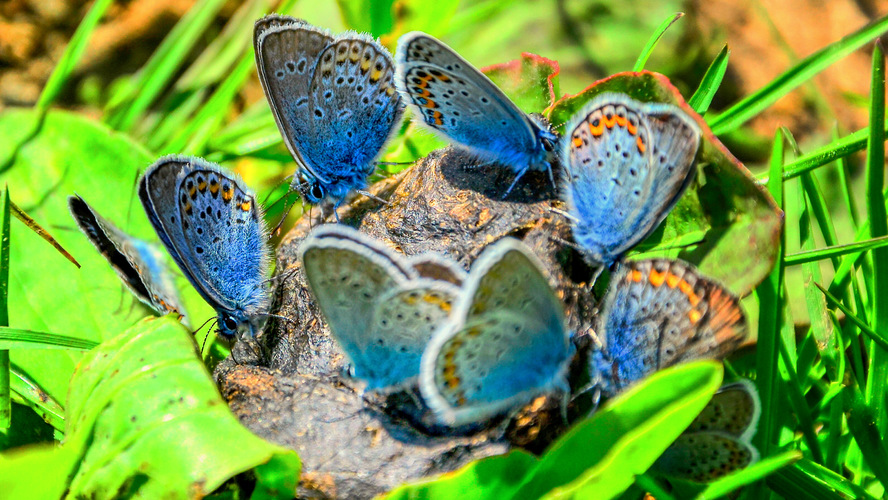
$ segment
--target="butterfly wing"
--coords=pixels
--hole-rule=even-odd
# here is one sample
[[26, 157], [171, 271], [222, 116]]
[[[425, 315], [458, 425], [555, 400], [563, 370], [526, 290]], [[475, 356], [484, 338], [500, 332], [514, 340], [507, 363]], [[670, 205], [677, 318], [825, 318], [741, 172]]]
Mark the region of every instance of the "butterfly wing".
[[570, 344], [563, 320], [563, 307], [541, 271], [541, 265], [526, 247], [515, 239], [503, 239], [485, 251], [471, 271], [451, 319], [435, 333], [422, 358], [420, 374], [420, 389], [425, 401], [443, 423], [455, 425], [481, 421], [506, 411], [552, 389], [566, 389], [565, 373], [570, 355]]
[[749, 380], [742, 380], [722, 386], [699, 415], [689, 427], [686, 432], [714, 431], [727, 434], [743, 441], [749, 441], [755, 433], [761, 412], [760, 398], [754, 385]]
[[149, 244], [126, 234], [100, 215], [78, 195], [68, 197], [70, 212], [81, 230], [99, 252], [105, 258], [128, 289], [142, 302], [161, 314], [172, 312], [184, 313], [172, 276], [163, 262], [160, 252]]
[[563, 184], [567, 204], [577, 221], [574, 225], [574, 238], [593, 261], [609, 265], [655, 230], [677, 201], [695, 175], [694, 161], [699, 145], [700, 131], [695, 122], [677, 107], [669, 104], [643, 104], [622, 94], [604, 93], [588, 103], [567, 128], [570, 133], [562, 148], [565, 176]]
[[396, 54], [398, 70], [396, 83], [406, 102], [430, 129], [471, 150], [483, 158], [500, 162], [520, 173], [530, 168], [541, 169], [547, 168], [546, 153], [540, 138], [541, 129], [507, 97], [493, 82], [442, 42], [422, 32], [410, 32], [399, 38]]
[[345, 33], [324, 48], [319, 55], [308, 90], [309, 115], [305, 124], [308, 132], [297, 140], [304, 141], [301, 149], [304, 157], [331, 183], [326, 188], [330, 195], [340, 199], [353, 189], [360, 189], [366, 186], [366, 179], [375, 169], [374, 161], [387, 141], [403, 113], [399, 95], [394, 86], [394, 64], [387, 50], [371, 38], [353, 33]]
[[655, 371], [681, 362], [704, 358], [721, 358], [736, 349], [745, 339], [747, 332], [746, 319], [737, 299], [718, 284], [705, 278], [691, 265], [678, 260], [652, 259], [624, 262], [612, 277], [595, 330], [604, 343], [604, 348], [593, 356], [594, 370], [602, 380], [604, 390], [611, 395]]
[[450, 283], [458, 287], [462, 286], [467, 277], [467, 273], [452, 260], [445, 258], [433, 253], [426, 253], [414, 256], [409, 259], [410, 264], [422, 277]]
[[313, 231], [300, 248], [301, 256], [307, 279], [332, 332], [352, 363], [356, 376], [366, 380], [370, 389], [404, 384], [418, 373], [420, 356], [436, 324], [448, 314], [457, 291], [452, 285], [420, 278], [406, 260], [388, 248], [352, 229], [337, 224], [323, 226]]
[[286, 145], [294, 159], [314, 176], [324, 182], [330, 181], [318, 172], [317, 166], [302, 154], [305, 148], [300, 141], [314, 133], [309, 89], [319, 54], [333, 42], [333, 37], [301, 20], [285, 16], [272, 14], [257, 21], [254, 27], [254, 52], [260, 81], [277, 124]]
[[710, 482], [746, 467], [757, 461], [760, 453], [749, 443], [729, 434], [717, 431], [701, 431], [682, 434], [664, 453], [655, 463], [654, 468], [662, 474], [696, 482]]
[[[255, 325], [262, 321], [269, 307], [269, 300], [266, 282], [269, 261], [266, 232], [260, 209], [252, 192], [238, 180], [216, 165], [196, 157], [171, 156], [160, 159], [147, 170], [140, 181], [139, 195], [148, 217], [162, 241], [185, 275], [206, 301], [222, 316], [230, 316], [239, 324], [247, 323]], [[225, 334], [234, 334], [226, 330], [220, 324]]]

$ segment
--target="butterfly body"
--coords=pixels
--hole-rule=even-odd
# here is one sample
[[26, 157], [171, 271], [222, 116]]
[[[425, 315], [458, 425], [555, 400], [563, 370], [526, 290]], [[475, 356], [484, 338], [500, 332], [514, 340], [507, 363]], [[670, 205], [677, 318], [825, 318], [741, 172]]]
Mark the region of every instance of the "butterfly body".
[[642, 103], [622, 94], [604, 93], [591, 100], [568, 124], [561, 148], [562, 160], [565, 169], [562, 185], [563, 197], [573, 218], [573, 235], [586, 257], [593, 262], [610, 266], [631, 248], [652, 233], [666, 216], [693, 179], [696, 171], [693, 167], [701, 135], [698, 125], [677, 106], [659, 103]]
[[541, 272], [541, 265], [528, 249], [517, 240], [506, 238], [489, 247], [475, 263], [464, 285], [453, 313], [444, 326], [437, 330], [422, 356], [420, 375], [420, 389], [424, 400], [443, 424], [454, 426], [480, 422], [513, 409], [539, 395], [552, 391], [568, 392], [566, 370], [572, 351], [569, 334], [564, 324], [563, 307]]
[[503, 164], [515, 172], [516, 178], [512, 185], [529, 170], [551, 170], [550, 155], [557, 137], [541, 118], [535, 119], [521, 111], [494, 83], [449, 47], [438, 40], [422, 32], [410, 32], [399, 38], [396, 54], [398, 72], [396, 83], [405, 100], [426, 127], [465, 148], [482, 159]]
[[79, 196], [69, 196], [69, 210], [81, 230], [95, 247], [106, 259], [130, 291], [141, 301], [159, 313], [164, 314], [171, 312], [184, 313], [171, 273], [164, 263], [158, 249], [149, 243], [126, 234], [100, 215], [84, 200]]
[[463, 272], [448, 264], [441, 264], [428, 256], [404, 257], [366, 235], [340, 224], [322, 226], [314, 230], [300, 247], [301, 258], [309, 285], [330, 327], [331, 332], [348, 357], [355, 376], [365, 381], [369, 390], [400, 388], [414, 381], [419, 372], [421, 355], [434, 331], [449, 315], [459, 290], [457, 282], [461, 281]]
[[317, 203], [329, 197], [340, 204], [349, 192], [366, 188], [368, 177], [375, 171], [375, 160], [400, 119], [402, 107], [393, 83], [394, 65], [387, 50], [370, 37], [352, 32], [334, 36], [303, 21], [285, 16], [271, 15], [257, 21], [254, 30], [255, 56], [261, 82], [273, 114], [289, 151], [301, 168], [291, 187], [299, 190], [310, 203]]
[[199, 158], [169, 155], [158, 160], [144, 173], [139, 186], [139, 195], [148, 217], [170, 254], [199, 293], [218, 312], [220, 333], [225, 337], [254, 336], [261, 330], [268, 315], [269, 299], [266, 276], [269, 264], [266, 231], [260, 208], [255, 199], [255, 194], [235, 177], [218, 166]]

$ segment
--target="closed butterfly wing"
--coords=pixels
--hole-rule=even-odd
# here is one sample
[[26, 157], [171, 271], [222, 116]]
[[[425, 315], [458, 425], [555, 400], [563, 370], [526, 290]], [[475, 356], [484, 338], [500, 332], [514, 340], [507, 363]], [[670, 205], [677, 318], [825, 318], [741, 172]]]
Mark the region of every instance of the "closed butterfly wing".
[[315, 167], [310, 158], [304, 158], [299, 142], [313, 132], [312, 107], [310, 103], [310, 85], [320, 53], [333, 42], [333, 37], [301, 20], [286, 16], [272, 14], [257, 21], [254, 27], [254, 52], [260, 81], [284, 142], [294, 159], [314, 177], [323, 182], [330, 182]]
[[69, 196], [69, 210], [81, 230], [95, 247], [105, 258], [128, 289], [142, 302], [161, 314], [172, 312], [184, 314], [172, 276], [163, 261], [160, 252], [150, 244], [126, 234], [100, 215], [84, 200], [79, 196]]
[[251, 336], [258, 333], [266, 319], [269, 306], [267, 275], [269, 260], [266, 231], [260, 208], [255, 201], [255, 195], [237, 179], [216, 165], [196, 157], [169, 156], [160, 159], [147, 170], [140, 181], [139, 196], [148, 217], [165, 246], [191, 283], [220, 316], [219, 326], [222, 334], [229, 337], [242, 332]]
[[541, 265], [527, 248], [516, 240], [508, 238], [489, 247], [473, 266], [450, 321], [436, 332], [423, 356], [420, 374], [420, 387], [424, 400], [442, 422], [449, 425], [459, 425], [482, 421], [510, 410], [540, 394], [556, 389], [567, 391], [565, 375], [571, 352], [569, 337], [564, 324], [562, 306], [541, 270]]
[[760, 398], [754, 385], [749, 380], [739, 380], [739, 381], [722, 386], [700, 414], [688, 428], [686, 432], [715, 431], [724, 433], [745, 441], [749, 441], [755, 433], [761, 412]]
[[695, 482], [710, 482], [747, 467], [758, 460], [759, 454], [755, 447], [748, 442], [726, 433], [715, 431], [702, 431], [682, 434], [664, 453], [656, 462], [654, 468], [662, 474]]
[[374, 240], [350, 228], [338, 224], [322, 226], [313, 231], [299, 249], [308, 282], [334, 336], [351, 361], [355, 376], [366, 381], [368, 389], [403, 386], [418, 374], [420, 357], [434, 329], [450, 314], [458, 289], [449, 283], [420, 278], [408, 261]]
[[571, 214], [575, 219], [573, 226], [574, 237], [586, 256], [595, 262], [609, 265], [653, 232], [669, 212], [694, 177], [694, 160], [698, 150], [701, 133], [697, 124], [677, 106], [657, 103], [641, 103], [621, 94], [604, 93], [589, 102], [575, 117], [567, 127], [568, 134], [562, 144], [562, 162], [565, 167], [562, 191]]
[[603, 301], [602, 311], [597, 320], [595, 330], [604, 345], [593, 357], [593, 371], [602, 383], [602, 389], [609, 395], [617, 394], [626, 387], [655, 371], [682, 362], [704, 358], [722, 358], [737, 348], [746, 339], [747, 329], [746, 320], [738, 299], [716, 283], [704, 277], [691, 265], [678, 260], [652, 259], [624, 262], [614, 274]]
[[428, 128], [465, 147], [482, 158], [499, 162], [510, 167], [520, 176], [529, 169], [549, 170], [545, 140], [554, 142], [555, 136], [534, 122], [513, 103], [493, 82], [442, 42], [422, 32], [410, 32], [399, 38], [396, 54], [398, 70], [396, 84], [415, 114], [420, 117]]

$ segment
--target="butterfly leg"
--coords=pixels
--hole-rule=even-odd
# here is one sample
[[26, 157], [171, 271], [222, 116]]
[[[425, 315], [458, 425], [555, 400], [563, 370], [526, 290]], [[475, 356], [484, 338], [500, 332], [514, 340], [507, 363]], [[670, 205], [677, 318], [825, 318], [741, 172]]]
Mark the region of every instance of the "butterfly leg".
[[527, 171], [528, 169], [526, 168], [519, 172], [503, 196], [504, 200], [510, 193], [514, 187]]

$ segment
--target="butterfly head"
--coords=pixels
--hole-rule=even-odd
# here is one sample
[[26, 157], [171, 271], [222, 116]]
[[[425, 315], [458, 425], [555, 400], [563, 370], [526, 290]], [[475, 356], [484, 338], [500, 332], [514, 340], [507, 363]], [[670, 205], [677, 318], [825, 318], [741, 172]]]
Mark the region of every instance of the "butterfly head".
[[242, 311], [225, 311], [218, 314], [218, 324], [219, 334], [227, 339], [255, 338], [264, 326], [266, 316], [252, 316], [248, 315]]

